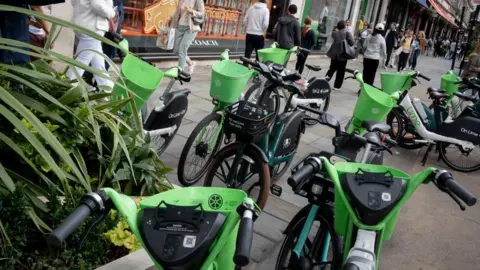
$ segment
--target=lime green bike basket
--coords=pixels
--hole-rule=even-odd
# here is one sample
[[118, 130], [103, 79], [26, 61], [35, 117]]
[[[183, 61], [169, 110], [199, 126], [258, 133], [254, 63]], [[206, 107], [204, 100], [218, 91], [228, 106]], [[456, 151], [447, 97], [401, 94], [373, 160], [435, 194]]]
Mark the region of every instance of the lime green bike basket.
[[289, 50], [277, 48], [266, 48], [257, 51], [259, 60], [261, 62], [265, 62], [270, 61], [277, 64], [284, 65], [291, 53]]
[[390, 95], [394, 93], [394, 92], [407, 90], [411, 87], [413, 79], [410, 73], [398, 73], [382, 72], [380, 75], [381, 79], [382, 91]]
[[391, 96], [367, 84], [362, 83], [361, 93], [357, 101], [354, 111], [353, 115], [355, 119], [359, 121], [370, 120], [374, 120], [379, 122], [383, 121], [388, 114], [394, 106]]
[[[131, 54], [127, 54], [121, 66], [121, 75], [128, 89], [134, 93], [134, 100], [137, 110], [140, 110], [145, 103], [153, 93], [159, 86], [165, 74], [160, 70], [146, 62]], [[127, 90], [117, 85], [116, 84], [113, 90], [115, 99], [128, 98]], [[125, 109], [125, 113], [130, 114], [132, 110], [130, 105], [127, 105]], [[122, 84], [121, 80], [119, 84]]]
[[210, 96], [215, 99], [221, 102], [230, 104], [238, 101], [238, 99], [252, 76], [253, 71], [246, 67], [229, 60], [224, 60], [214, 64], [212, 67], [212, 73], [210, 91]]
[[161, 201], [166, 202], [164, 203], [180, 206], [195, 206], [201, 204], [203, 208], [208, 211], [221, 212], [225, 213], [232, 212], [236, 212], [236, 208], [247, 198], [247, 194], [242, 189], [233, 189], [209, 187], [189, 187], [187, 188], [176, 188], [156, 195], [140, 201], [141, 208], [153, 208], [158, 206]]
[[452, 73], [451, 72], [447, 74], [446, 74], [441, 77], [441, 89], [446, 91], [447, 94], [451, 94], [450, 95], [455, 93], [458, 92], [459, 86], [459, 84], [454, 84], [459, 81], [458, 77]]

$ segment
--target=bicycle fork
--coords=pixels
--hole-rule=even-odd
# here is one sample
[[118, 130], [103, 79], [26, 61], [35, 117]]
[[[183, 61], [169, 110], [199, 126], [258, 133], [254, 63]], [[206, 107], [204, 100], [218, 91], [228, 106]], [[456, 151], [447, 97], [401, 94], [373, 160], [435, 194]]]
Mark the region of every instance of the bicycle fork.
[[[312, 206], [307, 217], [307, 219], [299, 237], [296, 245], [293, 251], [297, 256], [297, 258], [300, 258], [301, 252], [305, 244], [305, 242], [311, 230], [314, 221], [320, 206], [318, 205], [312, 205]], [[322, 246], [321, 263], [327, 262], [328, 253], [331, 237], [330, 233], [327, 233]], [[323, 265], [320, 269], [324, 269]]]

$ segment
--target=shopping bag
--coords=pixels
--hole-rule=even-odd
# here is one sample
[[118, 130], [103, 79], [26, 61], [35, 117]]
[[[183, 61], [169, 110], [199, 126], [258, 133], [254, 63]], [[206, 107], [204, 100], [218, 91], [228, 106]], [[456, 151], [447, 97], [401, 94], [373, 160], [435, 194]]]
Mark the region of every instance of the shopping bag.
[[401, 54], [403, 50], [403, 46], [401, 46], [395, 51], [395, 55], [397, 55], [397, 56]]
[[157, 38], [156, 46], [164, 50], [172, 50], [174, 46], [175, 36], [175, 30], [174, 28], [166, 27], [160, 27], [159, 34]]

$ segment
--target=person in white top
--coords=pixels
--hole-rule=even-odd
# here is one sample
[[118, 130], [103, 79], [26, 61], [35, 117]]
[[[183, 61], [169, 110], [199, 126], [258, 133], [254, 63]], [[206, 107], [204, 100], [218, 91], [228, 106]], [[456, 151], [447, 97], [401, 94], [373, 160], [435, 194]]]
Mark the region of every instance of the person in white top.
[[366, 38], [365, 42], [365, 46], [363, 66], [363, 79], [365, 83], [373, 86], [374, 81], [375, 77], [379, 64], [381, 58], [385, 59], [387, 54], [386, 51], [386, 43], [385, 38], [381, 35], [384, 31], [384, 24], [380, 23], [376, 25], [373, 33]]
[[[112, 0], [72, 0], [73, 12], [72, 22], [77, 25], [93, 31], [102, 36], [109, 30], [109, 20], [117, 15], [116, 9], [114, 9]], [[76, 40], [77, 38], [76, 60], [88, 66], [89, 65], [101, 71], [108, 76], [105, 67], [105, 59], [98, 53], [103, 53], [101, 41], [87, 35], [75, 32]], [[94, 76], [98, 86], [105, 86], [110, 89], [103, 88], [103, 90], [108, 91], [113, 88], [114, 82], [108, 79], [95, 75]], [[73, 80], [77, 79], [75, 70], [76, 70], [81, 77], [85, 71], [79, 67], [75, 67], [75, 69], [71, 68], [67, 71], [66, 76]]]
[[254, 49], [256, 54], [256, 58], [258, 61], [258, 55], [257, 51], [264, 48], [264, 33], [267, 29], [269, 24], [269, 11], [265, 0], [260, 0], [253, 5], [247, 10], [243, 23], [247, 26], [246, 37], [245, 57], [250, 58]]

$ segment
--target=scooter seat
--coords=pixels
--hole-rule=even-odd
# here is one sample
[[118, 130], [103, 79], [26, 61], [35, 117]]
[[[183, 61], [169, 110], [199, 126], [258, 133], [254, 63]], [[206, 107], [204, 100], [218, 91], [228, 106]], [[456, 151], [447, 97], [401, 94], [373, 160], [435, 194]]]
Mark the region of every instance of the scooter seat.
[[428, 93], [430, 98], [435, 100], [442, 99], [450, 96], [446, 93], [445, 90], [438, 89], [432, 88], [428, 88], [427, 93]]
[[323, 69], [319, 66], [306, 64], [305, 66], [310, 70], [315, 71], [317, 72], [322, 70]]
[[382, 123], [380, 123], [374, 120], [364, 120], [362, 123], [362, 127], [366, 129], [367, 129], [368, 132], [380, 132], [384, 134], [388, 134], [389, 133], [391, 128], [389, 125]]

